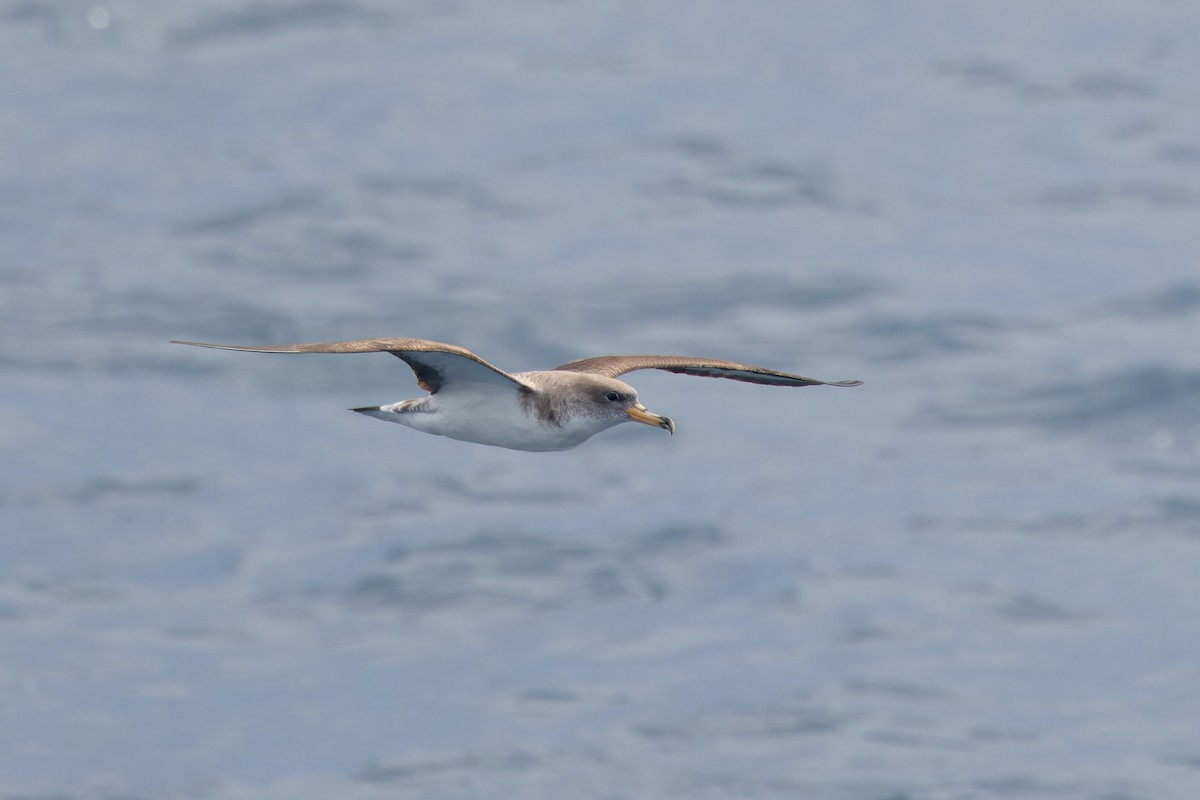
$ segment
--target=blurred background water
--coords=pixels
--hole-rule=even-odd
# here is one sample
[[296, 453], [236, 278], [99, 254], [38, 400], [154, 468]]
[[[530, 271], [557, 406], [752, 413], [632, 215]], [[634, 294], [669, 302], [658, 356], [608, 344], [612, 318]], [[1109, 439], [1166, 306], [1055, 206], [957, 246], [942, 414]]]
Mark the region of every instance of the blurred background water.
[[[999, 798], [1193, 799], [1200, 784], [1200, 264], [1200, 6], [1166, 2], [625, 3], [332, 0], [174, 2], [17, 0], [0, 6], [0, 399], [0, 798], [141, 800], [151, 798]], [[649, 407], [678, 421], [677, 436], [626, 425], [565, 454], [525, 454], [469, 445], [367, 420], [344, 409], [420, 395], [405, 367], [387, 356], [276, 357], [173, 348], [168, 338], [267, 344], [386, 335], [457, 342], [512, 371], [603, 353], [669, 352], [737, 359], [830, 379], [864, 378], [860, 390], [778, 390], [650, 372], [631, 376]]]

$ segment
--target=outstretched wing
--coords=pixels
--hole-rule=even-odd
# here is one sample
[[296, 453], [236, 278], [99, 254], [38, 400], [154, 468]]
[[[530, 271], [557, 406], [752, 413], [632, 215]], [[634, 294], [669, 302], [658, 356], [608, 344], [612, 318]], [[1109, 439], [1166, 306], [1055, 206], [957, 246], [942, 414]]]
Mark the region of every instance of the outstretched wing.
[[846, 387], [861, 385], [862, 381], [852, 380], [829, 382], [750, 365], [714, 359], [691, 357], [651, 355], [621, 355], [596, 357], [572, 361], [553, 369], [557, 370], [595, 374], [614, 378], [628, 372], [645, 369], [657, 369], [680, 374], [729, 379], [765, 385], [782, 386], [800, 386], [823, 385]]
[[331, 342], [254, 346], [243, 346], [172, 340], [172, 343], [219, 349], [263, 353], [355, 353], [388, 352], [404, 361], [413, 371], [421, 388], [433, 394], [444, 388], [451, 390], [456, 383], [501, 386], [510, 389], [533, 389], [520, 380], [488, 363], [463, 347], [426, 340], [406, 338], [376, 338], [362, 340]]

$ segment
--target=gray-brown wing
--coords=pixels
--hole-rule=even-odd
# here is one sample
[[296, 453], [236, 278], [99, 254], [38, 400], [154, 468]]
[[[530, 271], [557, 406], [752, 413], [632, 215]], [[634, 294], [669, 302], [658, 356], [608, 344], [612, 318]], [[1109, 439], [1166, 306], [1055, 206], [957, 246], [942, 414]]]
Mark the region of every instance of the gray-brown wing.
[[618, 356], [603, 356], [572, 361], [553, 369], [557, 370], [596, 374], [614, 378], [628, 372], [645, 369], [657, 369], [680, 374], [729, 379], [764, 385], [785, 386], [800, 386], [823, 385], [846, 387], [861, 385], [862, 381], [848, 380], [829, 382], [750, 365], [714, 359], [677, 356], [647, 355], [622, 355]]
[[454, 345], [419, 339], [389, 337], [348, 341], [252, 346], [231, 345], [172, 340], [172, 343], [219, 349], [261, 353], [355, 353], [388, 352], [403, 360], [413, 371], [421, 388], [431, 393], [453, 389], [455, 383], [498, 386], [510, 389], [529, 388], [525, 383], [490, 364], [464, 348]]

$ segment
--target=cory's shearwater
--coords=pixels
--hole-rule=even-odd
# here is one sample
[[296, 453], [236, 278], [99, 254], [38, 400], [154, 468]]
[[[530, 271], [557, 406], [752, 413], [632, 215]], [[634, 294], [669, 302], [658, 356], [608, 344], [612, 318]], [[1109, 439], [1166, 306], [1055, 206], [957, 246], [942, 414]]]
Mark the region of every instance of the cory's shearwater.
[[650, 412], [639, 401], [636, 389], [615, 378], [633, 370], [653, 369], [698, 376], [722, 378], [765, 385], [790, 387], [820, 385], [844, 387], [861, 385], [859, 380], [828, 382], [755, 366], [708, 358], [650, 355], [615, 355], [576, 360], [548, 370], [506, 373], [461, 347], [427, 340], [406, 338], [381, 338], [351, 341], [257, 346], [241, 346], [182, 341], [172, 343], [220, 349], [267, 353], [351, 353], [388, 352], [407, 363], [427, 396], [385, 405], [354, 408], [356, 412], [431, 433], [465, 441], [526, 451], [557, 451], [575, 447], [601, 431], [630, 420], [675, 432], [673, 420]]

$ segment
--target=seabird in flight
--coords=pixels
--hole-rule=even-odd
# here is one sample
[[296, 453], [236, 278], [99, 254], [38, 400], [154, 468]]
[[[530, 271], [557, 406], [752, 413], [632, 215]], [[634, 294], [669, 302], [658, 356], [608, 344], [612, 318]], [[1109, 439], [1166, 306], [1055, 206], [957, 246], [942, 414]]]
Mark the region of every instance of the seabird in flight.
[[629, 420], [675, 432], [675, 424], [670, 418], [651, 413], [638, 400], [637, 390], [616, 378], [633, 370], [656, 369], [687, 375], [722, 378], [764, 385], [790, 387], [820, 385], [847, 387], [861, 385], [859, 380], [828, 382], [759, 367], [709, 358], [651, 355], [614, 355], [575, 360], [549, 370], [506, 373], [462, 347], [427, 340], [406, 338], [380, 338], [351, 341], [257, 346], [241, 346], [182, 341], [172, 343], [219, 349], [266, 353], [353, 353], [388, 352], [406, 362], [427, 396], [386, 405], [355, 408], [350, 410], [431, 433], [465, 441], [526, 451], [554, 451], [574, 448], [599, 432]]

